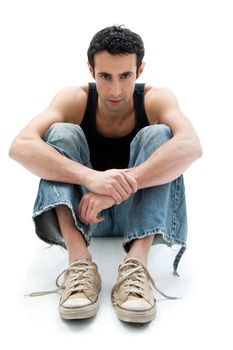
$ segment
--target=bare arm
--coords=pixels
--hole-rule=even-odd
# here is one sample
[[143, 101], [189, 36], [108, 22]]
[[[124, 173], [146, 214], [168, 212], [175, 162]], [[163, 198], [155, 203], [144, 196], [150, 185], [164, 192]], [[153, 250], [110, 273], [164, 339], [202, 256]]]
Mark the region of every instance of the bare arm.
[[[75, 104], [74, 97], [75, 93], [83, 97], [81, 89], [75, 91], [73, 88], [68, 88], [63, 90], [55, 96], [51, 103], [46, 110], [35, 117], [29, 123], [19, 134], [12, 143], [9, 153], [10, 157], [17, 161], [30, 171], [43, 179], [58, 181], [62, 181], [70, 183], [81, 183], [86, 170], [85, 167], [70, 160], [63, 156], [52, 147], [48, 145], [43, 141], [43, 137], [48, 128], [53, 124], [57, 122], [73, 122], [72, 114], [74, 116], [73, 105]], [[80, 113], [81, 111], [81, 103], [80, 105]]]
[[166, 125], [170, 127], [174, 136], [153, 153], [148, 159], [138, 166], [128, 171], [128, 173], [134, 177], [138, 184], [138, 188], [144, 188], [164, 184], [174, 180], [179, 176], [197, 159], [202, 155], [202, 151], [199, 139], [190, 121], [183, 114], [180, 110], [175, 96], [168, 89], [160, 89], [160, 91], [152, 92], [148, 100], [150, 107], [159, 118], [158, 122]]
[[134, 178], [120, 170], [112, 170], [104, 172], [96, 171], [71, 160], [61, 154], [42, 140], [45, 133], [51, 125], [57, 122], [63, 122], [79, 124], [84, 113], [87, 95], [85, 91], [80, 88], [69, 88], [63, 90], [57, 94], [47, 109], [32, 120], [19, 134], [12, 143], [9, 152], [10, 157], [17, 161], [30, 171], [40, 177], [47, 180], [85, 185], [90, 191], [98, 193], [112, 196], [117, 204], [123, 200], [128, 198], [131, 193], [137, 191], [137, 185]]

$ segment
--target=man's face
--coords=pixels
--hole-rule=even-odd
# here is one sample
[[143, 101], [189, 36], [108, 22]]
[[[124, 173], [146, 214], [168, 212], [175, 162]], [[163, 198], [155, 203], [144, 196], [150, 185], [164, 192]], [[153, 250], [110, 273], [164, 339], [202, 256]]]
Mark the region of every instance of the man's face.
[[[112, 55], [106, 51], [102, 51], [95, 54], [94, 59], [95, 64], [94, 69], [94, 73], [92, 67], [89, 66], [91, 73], [94, 77], [96, 81], [96, 85], [100, 101], [107, 110], [112, 111], [118, 111], [122, 110], [127, 106], [133, 95], [135, 85], [137, 69], [136, 62], [136, 54], [120, 55]], [[143, 64], [139, 69], [138, 76], [142, 73], [143, 69]]]

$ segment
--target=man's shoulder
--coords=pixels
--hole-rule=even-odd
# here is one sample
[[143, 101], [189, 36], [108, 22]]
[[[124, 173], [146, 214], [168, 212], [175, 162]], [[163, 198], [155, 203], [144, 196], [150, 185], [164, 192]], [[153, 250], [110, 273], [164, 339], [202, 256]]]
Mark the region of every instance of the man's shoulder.
[[53, 102], [59, 105], [68, 106], [85, 106], [87, 102], [88, 92], [88, 85], [82, 85], [78, 86], [73, 86], [65, 87], [59, 91], [58, 92], [55, 96], [53, 100]]
[[71, 101], [72, 100], [76, 100], [83, 99], [87, 98], [89, 89], [87, 83], [86, 85], [74, 86], [65, 87], [58, 92], [56, 96], [58, 98], [67, 100]]
[[144, 89], [145, 95], [146, 95], [151, 98], [158, 98], [160, 97], [171, 93], [170, 89], [169, 89], [166, 87], [156, 87], [146, 84]]
[[144, 101], [147, 114], [152, 121], [153, 122], [158, 122], [161, 109], [165, 109], [171, 105], [175, 104], [176, 99], [174, 95], [171, 91], [171, 90], [166, 87], [162, 87], [158, 88], [148, 85], [145, 85], [145, 90], [144, 88], [145, 94]]
[[154, 106], [154, 108], [159, 105], [162, 104], [166, 104], [176, 100], [176, 98], [172, 91], [169, 88], [165, 87], [157, 88], [152, 86], [146, 85], [144, 90], [145, 92], [145, 102], [146, 104]]
[[71, 119], [75, 123], [79, 124], [80, 121], [85, 111], [88, 95], [88, 85], [84, 85], [80, 86], [74, 86], [66, 87], [60, 90], [55, 96], [50, 104], [50, 108], [57, 111], [60, 111], [64, 117], [67, 121]]

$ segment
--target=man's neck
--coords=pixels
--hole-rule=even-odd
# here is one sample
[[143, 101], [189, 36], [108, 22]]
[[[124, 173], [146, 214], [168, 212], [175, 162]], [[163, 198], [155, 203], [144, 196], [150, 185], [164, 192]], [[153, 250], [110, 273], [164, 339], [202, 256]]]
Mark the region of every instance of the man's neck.
[[98, 132], [107, 137], [119, 137], [124, 136], [130, 133], [135, 126], [135, 116], [134, 105], [132, 101], [132, 105], [127, 105], [127, 108], [123, 109], [119, 111], [112, 111], [105, 108], [100, 109], [102, 107], [96, 109], [96, 125]]
[[96, 110], [96, 112], [99, 118], [106, 122], [109, 122], [115, 124], [121, 124], [125, 120], [131, 117], [134, 113], [134, 102], [132, 97], [132, 100], [125, 106], [121, 109], [112, 110], [107, 108], [104, 105], [100, 99], [98, 99]]

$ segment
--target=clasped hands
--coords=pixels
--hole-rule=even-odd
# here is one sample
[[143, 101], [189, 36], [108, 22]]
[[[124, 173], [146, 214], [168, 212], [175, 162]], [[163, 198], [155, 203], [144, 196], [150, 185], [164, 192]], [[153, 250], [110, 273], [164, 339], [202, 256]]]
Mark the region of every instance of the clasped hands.
[[85, 179], [84, 185], [90, 191], [84, 194], [78, 206], [77, 210], [79, 218], [83, 223], [87, 224], [91, 224], [98, 223], [104, 220], [104, 216], [98, 216], [98, 213], [105, 209], [109, 208], [115, 204], [119, 204], [123, 201], [127, 199], [134, 193], [137, 191], [137, 181], [129, 173], [130, 169], [112, 169], [104, 171], [97, 171], [90, 169], [90, 170]]

